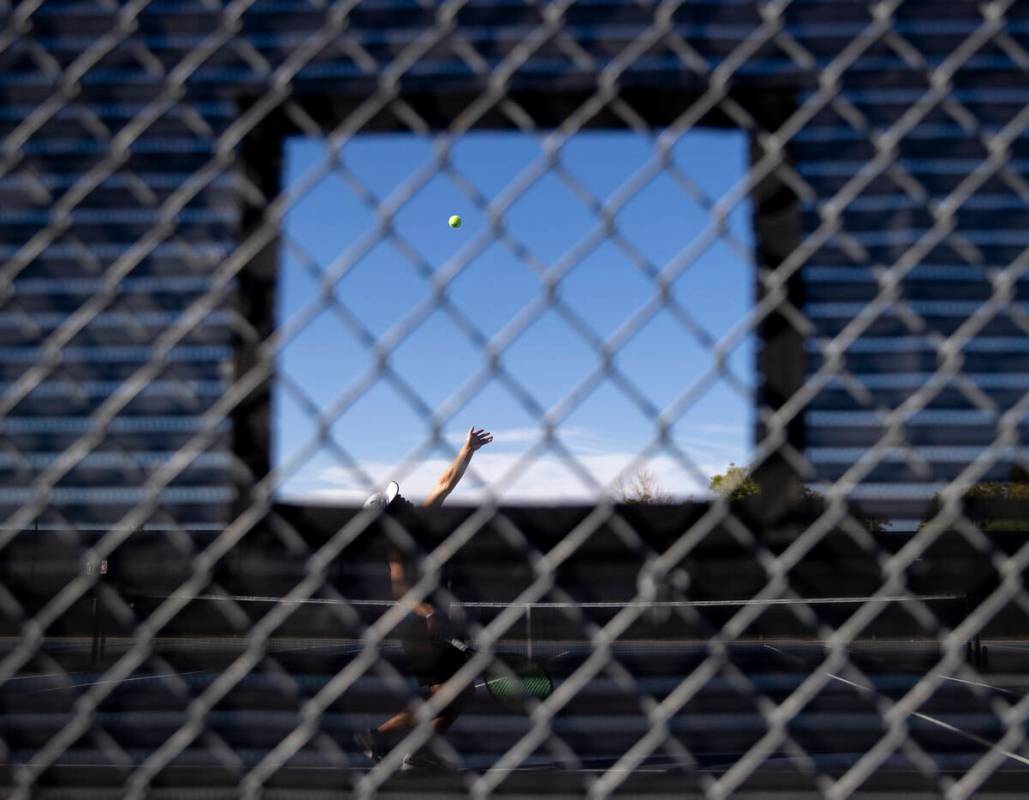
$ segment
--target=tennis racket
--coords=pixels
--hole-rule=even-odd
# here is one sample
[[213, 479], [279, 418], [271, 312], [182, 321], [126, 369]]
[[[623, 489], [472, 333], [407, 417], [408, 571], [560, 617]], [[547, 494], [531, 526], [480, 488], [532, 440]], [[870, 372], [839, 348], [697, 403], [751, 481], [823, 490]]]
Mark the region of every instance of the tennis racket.
[[[545, 700], [553, 691], [554, 685], [550, 676], [540, 664], [522, 655], [511, 653], [493, 653], [493, 660], [482, 675], [483, 681], [475, 686], [484, 686], [494, 699], [515, 711], [526, 711], [529, 698], [539, 701]], [[471, 656], [475, 652], [466, 643], [458, 639], [450, 639], [453, 646]]]

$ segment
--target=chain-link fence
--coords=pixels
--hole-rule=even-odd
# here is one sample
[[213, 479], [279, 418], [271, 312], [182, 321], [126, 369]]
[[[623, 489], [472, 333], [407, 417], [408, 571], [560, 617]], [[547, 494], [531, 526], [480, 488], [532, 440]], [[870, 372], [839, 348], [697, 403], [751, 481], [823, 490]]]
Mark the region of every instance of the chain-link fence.
[[[1029, 9], [1017, 2], [613, 2], [157, 0], [125, 3], [6, 2], [0, 44], [3, 337], [2, 450], [0, 777], [8, 797], [772, 796], [1022, 794], [1029, 783], [1026, 593], [1027, 258]], [[539, 434], [470, 507], [416, 508], [395, 499], [332, 427], [383, 383], [421, 420], [416, 443], [386, 476], [399, 480], [441, 446], [475, 477], [477, 461], [446, 436], [487, 384], [503, 386]], [[703, 487], [712, 477], [677, 441], [673, 429], [720, 380], [745, 393], [757, 417], [750, 463], [710, 497], [666, 504], [619, 502], [610, 492], [660, 453]], [[299, 258], [319, 292], [283, 319], [275, 296], [285, 253], [306, 246], [282, 234], [289, 211], [327, 180], [344, 180], [376, 222], [327, 266]], [[613, 480], [600, 480], [562, 439], [562, 427], [602, 384], [615, 387], [651, 428]], [[712, 337], [674, 286], [718, 242], [752, 261], [758, 297], [727, 334]], [[590, 352], [591, 365], [558, 402], [544, 406], [504, 358], [544, 313], [557, 313]], [[605, 243], [651, 285], [652, 298], [612, 330], [596, 330], [577, 312], [562, 283]], [[371, 330], [335, 288], [385, 241], [425, 283], [424, 293], [385, 334]], [[557, 177], [595, 219], [591, 230], [561, 257], [545, 263], [507, 223], [512, 206], [545, 176]], [[667, 314], [704, 350], [705, 368], [658, 404], [627, 373], [621, 353], [657, 314]], [[707, 226], [657, 264], [624, 228], [621, 212], [659, 176], [681, 185], [707, 213]], [[533, 300], [487, 335], [455, 298], [452, 285], [494, 245], [514, 255], [539, 283]], [[395, 224], [406, 205], [440, 175], [455, 184], [483, 222], [443, 264], [422, 255]], [[331, 316], [369, 359], [328, 402], [278, 369], [283, 354], [322, 314]], [[438, 404], [395, 365], [395, 352], [441, 313], [476, 351], [477, 368]], [[606, 197], [586, 189], [562, 160], [568, 142], [595, 129], [630, 131], [649, 144], [652, 156]], [[368, 190], [340, 158], [347, 144], [381, 131], [430, 138], [434, 156], [385, 197]], [[684, 136], [709, 128], [741, 131], [750, 145], [747, 175], [722, 196], [706, 196], [671, 153]], [[453, 161], [460, 139], [482, 130], [512, 130], [539, 143], [539, 156], [489, 197]], [[276, 493], [303, 464], [326, 452], [354, 484], [383, 493], [373, 506], [282, 503]], [[595, 505], [529, 509], [501, 504], [504, 491], [546, 455], [596, 491]], [[273, 393], [284, 390], [310, 420], [312, 432], [273, 461]], [[283, 146], [294, 135], [325, 143], [320, 165], [284, 186]], [[756, 387], [748, 388], [728, 362], [747, 337], [756, 337]], [[741, 243], [728, 222], [744, 206], [752, 213], [753, 246]]]

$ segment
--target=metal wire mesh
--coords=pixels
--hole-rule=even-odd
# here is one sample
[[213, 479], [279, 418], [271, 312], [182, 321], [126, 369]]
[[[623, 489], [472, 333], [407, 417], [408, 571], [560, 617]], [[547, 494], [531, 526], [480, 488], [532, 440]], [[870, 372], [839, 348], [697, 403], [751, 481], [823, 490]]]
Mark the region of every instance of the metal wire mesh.
[[[324, 796], [500, 795], [532, 790], [563, 796], [853, 796], [859, 791], [919, 791], [954, 798], [1025, 788], [1027, 699], [1017, 675], [1026, 631], [1024, 469], [1027, 256], [1025, 166], [1029, 17], [1023, 4], [748, 2], [182, 2], [80, 3], [4, 3], [0, 41], [3, 340], [3, 533], [2, 779], [8, 796]], [[373, 387], [385, 381], [424, 419], [425, 439], [394, 472], [398, 480], [439, 445], [459, 411], [491, 381], [501, 382], [538, 426], [541, 438], [496, 481], [476, 508], [403, 514], [348, 508], [323, 518], [276, 502], [282, 482], [323, 448], [360, 476], [360, 461], [328, 432]], [[618, 477], [627, 478], [660, 451], [705, 485], [708, 477], [669, 432], [718, 379], [741, 385], [725, 364], [734, 347], [758, 335], [757, 435], [748, 469], [759, 494], [654, 508], [622, 505], [560, 439], [560, 428], [603, 382], [611, 382], [652, 422], [652, 435]], [[701, 197], [710, 223], [665, 264], [653, 264], [620, 227], [619, 212], [658, 175], [689, 183], [668, 155], [681, 136], [708, 125], [745, 131], [752, 151], [747, 177], [722, 197]], [[311, 268], [324, 293], [286, 320], [273, 315], [282, 224], [289, 210], [330, 175], [345, 176], [378, 223], [327, 269]], [[376, 360], [328, 405], [294, 382], [287, 389], [314, 419], [316, 434], [271, 464], [269, 399], [280, 353], [328, 309]], [[715, 241], [745, 253], [726, 222], [743, 202], [753, 202], [758, 301], [725, 337], [713, 339], [669, 289]], [[546, 312], [558, 312], [597, 356], [594, 370], [548, 409], [504, 365], [505, 352]], [[331, 289], [383, 240], [402, 251], [432, 288], [385, 336], [375, 336]], [[661, 408], [619, 368], [618, 354], [657, 313], [670, 313], [710, 354], [710, 368]], [[612, 242], [654, 287], [654, 297], [614, 331], [594, 332], [562, 295], [561, 281], [603, 242]], [[512, 716], [488, 706], [451, 737], [434, 736], [433, 722], [511, 648], [556, 657], [554, 692]], [[445, 173], [490, 223], [447, 264], [431, 265], [395, 228], [395, 216], [431, 179]], [[540, 263], [504, 223], [510, 208], [544, 175], [557, 175], [596, 217], [595, 228], [556, 263]], [[541, 283], [537, 298], [489, 338], [448, 294], [453, 282], [495, 242], [521, 258]], [[434, 312], [443, 312], [480, 353], [480, 370], [435, 408], [390, 360]], [[460, 616], [474, 651], [430, 698], [415, 695], [395, 642], [407, 616], [426, 601]], [[622, 128], [652, 139], [653, 157], [609, 197], [593, 196], [562, 164], [562, 146], [593, 127]], [[433, 136], [435, 157], [387, 198], [374, 196], [337, 159], [347, 141], [381, 129]], [[543, 154], [495, 197], [484, 197], [451, 160], [454, 143], [479, 128], [505, 128], [540, 138]], [[602, 499], [579, 512], [501, 507], [497, 498], [544, 454], [557, 457]], [[374, 763], [364, 761], [349, 736], [374, 718], [367, 696], [410, 706], [415, 723]], [[372, 602], [348, 565], [384, 564], [368, 542], [388, 543], [416, 566], [403, 597]], [[295, 185], [280, 185], [282, 139], [297, 133], [324, 140], [326, 161]], [[447, 773], [407, 774], [405, 757], [422, 749], [454, 764]], [[913, 530], [888, 533], [870, 522], [867, 512], [917, 519]]]

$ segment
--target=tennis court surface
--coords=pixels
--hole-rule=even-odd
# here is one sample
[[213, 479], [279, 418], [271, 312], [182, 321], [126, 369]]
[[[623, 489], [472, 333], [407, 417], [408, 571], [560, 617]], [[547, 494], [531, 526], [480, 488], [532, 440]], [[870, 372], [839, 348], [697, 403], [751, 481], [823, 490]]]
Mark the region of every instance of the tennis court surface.
[[[526, 559], [513, 565], [504, 524], [487, 525], [466, 541], [426, 595], [488, 664], [456, 678], [477, 688], [445, 736], [429, 739], [420, 750], [447, 757], [444, 768], [399, 768], [421, 740], [390, 738], [383, 762], [371, 762], [356, 744], [354, 735], [428, 699], [400, 639], [381, 545], [390, 521], [372, 520], [305, 593], [293, 590], [310, 570], [309, 552], [322, 552], [360, 511], [281, 507], [277, 512], [305, 538], [303, 551], [257, 532], [204, 588], [187, 595], [170, 554], [176, 537], [140, 532], [107, 565], [92, 599], [72, 608], [1, 691], [5, 784], [33, 773], [40, 797], [120, 797], [131, 777], [146, 774], [151, 797], [230, 797], [258, 774], [267, 796], [316, 797], [482, 792], [520, 797], [539, 789], [577, 797], [601, 787], [614, 796], [687, 796], [726, 786], [734, 796], [823, 796], [828, 785], [927, 795], [974, 775], [984, 791], [1017, 792], [1029, 782], [1029, 754], [1021, 741], [1029, 684], [1029, 640], [1017, 634], [1023, 620], [1016, 601], [979, 627], [969, 627], [978, 597], [960, 588], [997, 589], [998, 577], [980, 561], [960, 560], [962, 536], [945, 534], [922, 555], [922, 572], [911, 570], [908, 592], [860, 591], [883, 578], [876, 550], [863, 554], [848, 534], [825, 536], [782, 591], [753, 562], [777, 550], [755, 538], [744, 553], [732, 530], [716, 527], [679, 565], [690, 582], [664, 584], [659, 597], [634, 589], [645, 553], [665, 550], [679, 527], [706, 509], [619, 509], [637, 538], [620, 537], [616, 523], [601, 526], [555, 570], [556, 585], [535, 590]], [[497, 514], [526, 534], [520, 545], [535, 553], [558, 546], [591, 512], [567, 508], [540, 521], [538, 509], [509, 509]], [[540, 699], [504, 703], [486, 685], [497, 661], [518, 655], [544, 670], [553, 689]], [[405, 521], [410, 543], [423, 557], [476, 513], [470, 508], [426, 513]], [[49, 574], [13, 586], [26, 604], [43, 597], [83, 544], [50, 542]], [[130, 625], [170, 607], [178, 611], [151, 639]], [[4, 636], [0, 643], [6, 664], [25, 650], [25, 637]], [[882, 537], [883, 552], [901, 550], [905, 542]]]
[[[814, 697], [784, 723], [789, 740], [765, 753], [742, 787], [819, 796], [818, 776], [838, 778], [854, 768], [884, 736], [884, 706], [911, 691], [927, 674], [940, 678], [932, 697], [904, 721], [905, 743], [879, 765], [865, 786], [932, 792], [941, 780], [958, 779], [1000, 743], [1008, 731], [997, 704], [1013, 706], [1029, 692], [1029, 642], [986, 641], [990, 668], [975, 676], [932, 672], [942, 654], [929, 643], [861, 640], [844, 649], [847, 667], [832, 668], [824, 642], [773, 639], [731, 642], [716, 658], [706, 642], [624, 641], [610, 648], [611, 664], [580, 683], [573, 698], [548, 723], [554, 738], [507, 767], [501, 761], [532, 729], [532, 718], [501, 706], [481, 689], [447, 736], [463, 762], [460, 770], [396, 773], [381, 786], [386, 793], [464, 787], [468, 778], [485, 774], [498, 782], [498, 794], [530, 791], [533, 786], [580, 792], [587, 776], [596, 779], [631, 771], [621, 791], [655, 793], [702, 788], [705, 778], [735, 770], [769, 732], [772, 710], [813, 678], [823, 684]], [[223, 639], [158, 638], [147, 666], [118, 679], [86, 736], [55, 761], [40, 796], [113, 796], [130, 763], [142, 763], [189, 719], [188, 700], [211, 687], [241, 653], [246, 642]], [[294, 639], [274, 641], [264, 662], [240, 680], [205, 720], [203, 734], [178, 754], [155, 785], [155, 797], [166, 784], [170, 796], [231, 796], [235, 778], [252, 768], [302, 721], [297, 705], [322, 689], [362, 648], [353, 640]], [[59, 668], [51, 673], [28, 671], [5, 686], [3, 727], [9, 762], [30, 764], [36, 748], [67, 725], [77, 699], [106, 678], [105, 668], [130, 647], [132, 641], [108, 638], [104, 661], [92, 661], [88, 639], [48, 640], [39, 657]], [[378, 722], [403, 701], [393, 685], [376, 674], [362, 676], [320, 716], [316, 738], [281, 767], [267, 786], [305, 791], [353, 790], [373, 766], [353, 745], [353, 733]], [[535, 641], [535, 657], [547, 666], [558, 690], [583, 669], [594, 652], [587, 642]], [[1000, 790], [1027, 785], [1029, 759], [1018, 745], [1006, 750], [988, 785]], [[654, 730], [648, 711], [692, 683], [688, 699], [664, 723], [665, 740], [650, 752], [632, 752]], [[381, 654], [402, 673], [403, 656], [397, 643], [387, 641]], [[64, 784], [80, 787], [78, 795], [57, 787]], [[112, 787], [106, 795], [82, 787]], [[4, 656], [14, 645], [3, 641]]]

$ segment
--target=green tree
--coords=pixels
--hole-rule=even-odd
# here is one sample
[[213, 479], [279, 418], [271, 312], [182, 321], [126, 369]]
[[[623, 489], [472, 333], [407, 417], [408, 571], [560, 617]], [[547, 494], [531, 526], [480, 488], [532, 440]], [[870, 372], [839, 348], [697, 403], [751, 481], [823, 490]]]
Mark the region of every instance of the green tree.
[[733, 503], [759, 493], [760, 489], [758, 485], [744, 468], [737, 466], [731, 462], [724, 474], [716, 474], [710, 480], [710, 488], [717, 493], [727, 497]]
[[[724, 474], [715, 474], [710, 481], [710, 488], [717, 493], [727, 496], [731, 502], [738, 502], [752, 496], [760, 494], [760, 486], [743, 467], [731, 463]], [[891, 526], [888, 521], [864, 515], [851, 509], [851, 515], [871, 533], [883, 533]], [[804, 501], [813, 502], [824, 508], [826, 502], [823, 496], [809, 487], [804, 487], [802, 497]]]
[[[1013, 505], [1018, 509], [1025, 508], [1027, 513], [1016, 517], [984, 516], [976, 514], [972, 517], [982, 532], [1001, 531], [1029, 532], [1029, 473], [1026, 469], [1016, 465], [1011, 469], [1008, 481], [990, 481], [974, 484], [967, 489], [962, 497], [983, 509], [990, 500], [1005, 502], [1009, 507]], [[942, 507], [941, 499], [937, 495], [932, 498], [920, 526], [921, 529], [938, 514]], [[1008, 501], [1019, 501], [1014, 503]]]

